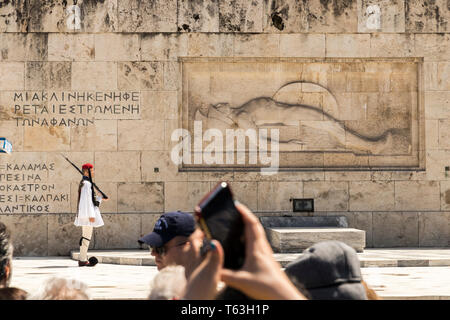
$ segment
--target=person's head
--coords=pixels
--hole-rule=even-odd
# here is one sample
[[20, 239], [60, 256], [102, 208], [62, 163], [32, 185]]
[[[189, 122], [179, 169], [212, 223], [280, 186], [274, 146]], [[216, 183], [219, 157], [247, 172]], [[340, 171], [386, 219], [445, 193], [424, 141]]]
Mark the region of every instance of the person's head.
[[9, 287], [7, 288], [1, 288], [0, 291], [0, 300], [26, 300], [28, 295], [26, 291], [23, 290], [18, 288]]
[[12, 263], [13, 249], [10, 232], [4, 224], [0, 222], [0, 288], [4, 288], [9, 286], [12, 272], [11, 267]]
[[94, 175], [94, 168], [92, 164], [88, 163], [87, 163], [83, 165], [82, 168], [83, 175], [89, 177], [89, 171], [91, 172], [91, 176], [93, 179]]
[[185, 267], [186, 277], [189, 277], [192, 271], [201, 261], [200, 249], [202, 245], [204, 236], [200, 229], [196, 228], [195, 218], [190, 214], [182, 212], [171, 212], [162, 215], [158, 220], [155, 225], [153, 232], [137, 240], [141, 243], [145, 243], [150, 246], [152, 256], [154, 256], [158, 271], [170, 265], [180, 265]]
[[149, 295], [149, 300], [167, 300], [180, 299], [183, 295], [185, 289], [186, 283], [185, 270], [183, 266], [177, 265], [179, 266], [169, 266], [161, 270], [153, 279], [151, 287], [151, 291]]
[[44, 282], [43, 286], [39, 292], [29, 298], [31, 300], [89, 300], [91, 299], [89, 294], [87, 285], [77, 280], [72, 279], [68, 279], [53, 277]]
[[285, 271], [294, 284], [300, 283], [306, 288], [312, 300], [329, 300], [333, 299], [348, 300], [367, 300], [366, 290], [361, 282], [362, 280], [360, 266], [360, 262], [354, 249], [344, 243], [337, 241], [326, 241], [317, 243], [305, 250], [301, 256], [296, 260], [287, 265]]

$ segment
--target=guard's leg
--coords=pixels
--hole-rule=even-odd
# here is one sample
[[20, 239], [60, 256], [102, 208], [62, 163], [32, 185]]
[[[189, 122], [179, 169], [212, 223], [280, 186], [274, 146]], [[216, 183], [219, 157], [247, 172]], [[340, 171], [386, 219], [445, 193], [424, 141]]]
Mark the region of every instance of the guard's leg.
[[80, 252], [79, 261], [83, 262], [87, 261], [87, 253], [92, 235], [93, 231], [93, 227], [91, 226], [82, 226], [82, 237], [80, 240]]

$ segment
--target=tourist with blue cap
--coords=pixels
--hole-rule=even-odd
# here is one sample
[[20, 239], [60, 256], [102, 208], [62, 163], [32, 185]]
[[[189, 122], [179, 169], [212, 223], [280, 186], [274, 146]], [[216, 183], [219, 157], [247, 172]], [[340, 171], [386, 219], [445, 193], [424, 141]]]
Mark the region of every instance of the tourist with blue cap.
[[137, 241], [144, 243], [150, 247], [151, 255], [155, 257], [155, 261], [158, 271], [170, 265], [180, 265], [184, 267], [186, 278], [188, 278], [194, 269], [199, 265], [202, 260], [200, 250], [202, 246], [204, 235], [202, 231], [196, 227], [196, 223], [194, 217], [188, 213], [178, 211], [163, 214], [156, 222], [153, 231]]

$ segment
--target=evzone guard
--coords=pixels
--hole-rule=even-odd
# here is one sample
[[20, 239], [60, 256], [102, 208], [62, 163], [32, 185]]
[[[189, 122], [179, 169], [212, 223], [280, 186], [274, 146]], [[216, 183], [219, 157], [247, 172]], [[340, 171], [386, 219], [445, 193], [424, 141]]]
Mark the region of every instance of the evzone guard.
[[[77, 216], [75, 220], [74, 225], [82, 227], [82, 236], [79, 243], [80, 247], [80, 252], [78, 264], [80, 267], [87, 266], [93, 267], [98, 263], [98, 259], [94, 257], [87, 259], [87, 254], [90, 241], [91, 241], [94, 227], [100, 227], [104, 225], [99, 208], [99, 206], [102, 200], [108, 200], [107, 196], [99, 190], [92, 180], [94, 173], [93, 164], [87, 163], [82, 166], [82, 171], [83, 177], [79, 185], [78, 194]], [[97, 196], [94, 190], [95, 186], [103, 196]]]

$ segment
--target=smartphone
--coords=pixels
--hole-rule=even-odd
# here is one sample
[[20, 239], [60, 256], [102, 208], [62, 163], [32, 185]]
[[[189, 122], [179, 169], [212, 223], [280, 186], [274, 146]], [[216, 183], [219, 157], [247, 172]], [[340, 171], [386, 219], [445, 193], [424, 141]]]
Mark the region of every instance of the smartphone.
[[214, 189], [203, 198], [195, 209], [197, 221], [207, 238], [210, 240], [214, 239], [220, 242], [224, 250], [224, 267], [230, 269], [240, 269], [244, 263], [245, 257], [245, 249], [244, 226], [240, 212], [235, 207], [231, 190], [227, 182], [219, 182]]

